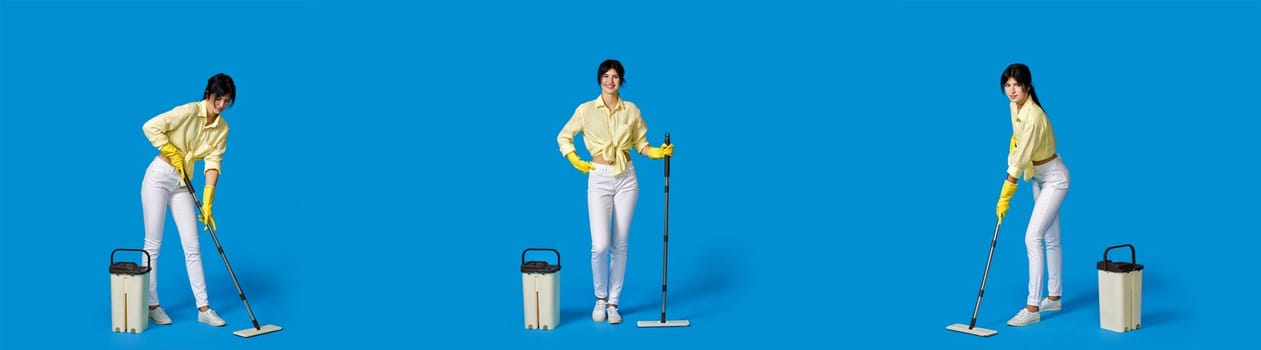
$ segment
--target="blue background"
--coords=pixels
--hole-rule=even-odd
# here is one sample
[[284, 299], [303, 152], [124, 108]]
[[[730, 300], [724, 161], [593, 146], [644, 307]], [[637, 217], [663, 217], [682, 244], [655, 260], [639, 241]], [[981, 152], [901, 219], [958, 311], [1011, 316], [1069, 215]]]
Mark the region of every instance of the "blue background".
[[[451, 3], [413, 4], [316, 1], [232, 2], [6, 2], [0, 3], [0, 306], [0, 343], [5, 347], [177, 348], [412, 347], [441, 344], [477, 347], [646, 348], [652, 346], [927, 346], [938, 348], [998, 346], [1187, 348], [1254, 343], [1250, 292], [1255, 290], [1258, 201], [1257, 97], [1261, 95], [1261, 4], [1255, 1], [969, 2], [943, 1], [743, 4]], [[141, 247], [143, 232], [137, 187], [155, 151], [139, 130], [145, 119], [199, 97], [206, 78], [219, 71], [234, 76], [240, 98], [225, 114], [233, 129], [215, 206], [220, 238], [260, 322], [285, 326], [282, 332], [245, 340], [230, 334], [250, 323], [207, 233], [201, 237], [211, 304], [230, 324], [216, 329], [196, 322], [176, 234], [169, 223], [162, 255], [162, 302], [176, 323], [133, 335], [110, 333], [107, 255], [114, 247]], [[577, 105], [598, 95], [593, 72], [604, 58], [618, 58], [628, 67], [623, 97], [640, 105], [655, 145], [668, 130], [677, 148], [671, 171], [670, 318], [692, 320], [691, 328], [637, 329], [633, 322], [659, 317], [663, 163], [634, 155], [641, 191], [633, 227], [621, 325], [593, 324], [584, 178], [557, 151], [554, 136]], [[1030, 185], [1023, 183], [999, 239], [978, 326], [1000, 330], [994, 338], [977, 338], [942, 329], [969, 319], [991, 234], [1010, 128], [1007, 102], [996, 83], [1003, 67], [1016, 61], [1028, 63], [1073, 180], [1062, 211], [1066, 308], [1025, 329], [1002, 324], [1023, 304], [1027, 274], [1022, 234], [1032, 205]], [[1145, 266], [1143, 329], [1119, 335], [1099, 328], [1095, 264], [1106, 246], [1132, 242]], [[562, 324], [551, 332], [523, 330], [518, 266], [522, 248], [552, 246], [562, 251]]]

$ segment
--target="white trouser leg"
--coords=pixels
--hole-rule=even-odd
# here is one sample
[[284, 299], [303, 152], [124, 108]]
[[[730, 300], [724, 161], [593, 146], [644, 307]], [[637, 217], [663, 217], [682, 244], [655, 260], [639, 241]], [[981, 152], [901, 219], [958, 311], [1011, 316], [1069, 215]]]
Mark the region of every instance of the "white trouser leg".
[[625, 275], [630, 227], [638, 193], [637, 179], [633, 166], [627, 168], [622, 174], [611, 176], [611, 167], [597, 164], [595, 169], [589, 174], [588, 200], [590, 227], [592, 243], [592, 271], [596, 298], [607, 298], [610, 304], [618, 304]]
[[1060, 244], [1060, 229], [1058, 211], [1044, 237], [1044, 244], [1046, 252], [1047, 269], [1047, 287], [1049, 296], [1062, 296], [1062, 266], [1063, 256]]
[[166, 209], [169, 205], [184, 250], [187, 273], [197, 307], [209, 306], [201, 257], [195, 205], [193, 199], [186, 189], [178, 186], [182, 182], [172, 166], [156, 158], [150, 165], [142, 182], [141, 196], [145, 229], [144, 249], [151, 255], [150, 290], [149, 305], [160, 305], [157, 292], [157, 285], [159, 253], [163, 236]]
[[615, 218], [614, 222], [613, 241], [611, 248], [610, 267], [609, 304], [618, 305], [627, 266], [629, 234], [633, 215], [639, 193], [637, 179], [633, 167], [628, 167], [626, 171], [618, 177], [618, 186], [613, 198]]
[[157, 292], [159, 253], [164, 227], [166, 210], [170, 195], [159, 180], [167, 174], [157, 166], [155, 161], [148, 168], [142, 182], [141, 194], [142, 200], [142, 209], [145, 233], [144, 250], [150, 255], [149, 265], [150, 269], [148, 302], [151, 306], [160, 304]]
[[[1029, 265], [1029, 275], [1027, 305], [1039, 305], [1042, 298], [1044, 268], [1047, 272], [1049, 295], [1062, 296], [1062, 255], [1060, 239], [1059, 210], [1068, 191], [1070, 180], [1068, 169], [1064, 165], [1061, 157], [1036, 167], [1033, 180], [1034, 206], [1027, 229], [1025, 238]], [[1044, 266], [1044, 248], [1046, 262]]]
[[193, 199], [186, 188], [172, 195], [171, 204], [171, 212], [180, 235], [181, 244], [184, 251], [186, 267], [190, 286], [195, 298], [195, 303], [198, 308], [209, 305], [200, 250], [199, 232], [195, 205]]

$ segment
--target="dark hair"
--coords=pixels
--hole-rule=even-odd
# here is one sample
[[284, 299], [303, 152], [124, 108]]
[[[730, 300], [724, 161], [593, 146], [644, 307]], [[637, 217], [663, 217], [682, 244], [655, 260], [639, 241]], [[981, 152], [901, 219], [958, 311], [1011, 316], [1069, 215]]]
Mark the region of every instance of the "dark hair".
[[1000, 81], [1000, 87], [1004, 87], [1009, 78], [1014, 78], [1018, 84], [1027, 88], [1027, 92], [1034, 103], [1041, 107], [1042, 105], [1038, 99], [1032, 80], [1031, 72], [1028, 66], [1022, 63], [1015, 63], [1008, 66], [1003, 72]]
[[624, 68], [622, 64], [618, 61], [613, 59], [607, 59], [600, 64], [597, 73], [597, 82], [599, 85], [601, 77], [604, 73], [611, 69], [615, 70], [620, 77], [620, 85], [623, 86], [626, 84], [626, 80]]
[[232, 78], [225, 74], [219, 73], [209, 78], [203, 95], [203, 99], [209, 98], [212, 96], [228, 96], [228, 104], [229, 108], [234, 103], [236, 96], [236, 89]]

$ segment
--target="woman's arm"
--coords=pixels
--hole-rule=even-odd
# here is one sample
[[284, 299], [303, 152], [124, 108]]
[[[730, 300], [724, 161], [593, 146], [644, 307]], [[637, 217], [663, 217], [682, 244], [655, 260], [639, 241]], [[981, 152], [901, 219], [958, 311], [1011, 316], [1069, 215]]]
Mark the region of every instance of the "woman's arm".
[[1021, 170], [1025, 168], [1031, 161], [1034, 146], [1041, 142], [1034, 139], [1040, 134], [1037, 129], [1037, 123], [1027, 117], [1020, 126], [1020, 131], [1015, 135], [1017, 139], [1016, 146], [1009, 152], [1008, 167], [1007, 172], [1009, 181], [1014, 182], [1021, 176]]
[[648, 151], [652, 148], [646, 137], [647, 131], [646, 123], [643, 119], [637, 108], [632, 111], [634, 114], [634, 121], [632, 133], [632, 140], [635, 149], [642, 155], [648, 156]]
[[210, 169], [205, 172], [206, 179], [205, 180], [205, 186], [212, 187], [216, 186], [218, 178], [220, 173], [218, 169]]
[[178, 106], [168, 111], [158, 115], [150, 119], [143, 124], [142, 129], [147, 138], [155, 148], [163, 146], [171, 142], [166, 133], [174, 128], [190, 116], [189, 110], [185, 106]]
[[228, 132], [224, 131], [220, 136], [213, 140], [212, 147], [214, 147], [208, 155], [204, 159], [204, 171], [206, 178], [206, 186], [213, 186], [217, 183], [217, 179], [220, 173], [221, 166], [223, 155], [226, 151], [226, 145], [228, 137]]
[[573, 140], [576, 134], [582, 130], [582, 121], [580, 113], [581, 105], [574, 113], [564, 126], [557, 136], [557, 141], [561, 155], [566, 156], [570, 153], [575, 152], [576, 148], [574, 145]]

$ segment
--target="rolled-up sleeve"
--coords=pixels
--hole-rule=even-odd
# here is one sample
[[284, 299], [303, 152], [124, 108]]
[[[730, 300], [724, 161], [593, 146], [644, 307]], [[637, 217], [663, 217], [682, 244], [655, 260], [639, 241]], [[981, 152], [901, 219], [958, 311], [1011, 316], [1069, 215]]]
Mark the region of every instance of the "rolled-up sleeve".
[[633, 111], [634, 124], [633, 136], [632, 140], [635, 150], [641, 152], [650, 145], [647, 139], [647, 126], [642, 116], [636, 107]]
[[573, 142], [575, 135], [582, 130], [582, 106], [579, 106], [557, 136], [557, 140], [560, 152], [563, 156], [575, 151], [576, 149]]
[[221, 166], [223, 155], [226, 152], [226, 148], [228, 133], [227, 129], [214, 140], [211, 151], [204, 159], [205, 165], [204, 167], [207, 172], [211, 170], [217, 170], [222, 174]]
[[1031, 118], [1025, 120], [1019, 125], [1020, 129], [1016, 135], [1017, 140], [1016, 146], [1009, 154], [1007, 174], [1012, 177], [1017, 179], [1021, 179], [1021, 173], [1029, 166], [1035, 147], [1042, 141], [1034, 139], [1042, 133], [1038, 129], [1039, 123]]

